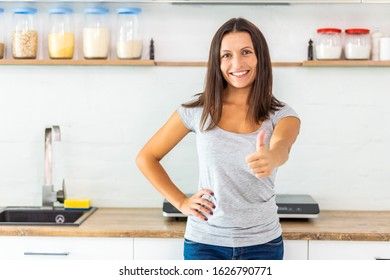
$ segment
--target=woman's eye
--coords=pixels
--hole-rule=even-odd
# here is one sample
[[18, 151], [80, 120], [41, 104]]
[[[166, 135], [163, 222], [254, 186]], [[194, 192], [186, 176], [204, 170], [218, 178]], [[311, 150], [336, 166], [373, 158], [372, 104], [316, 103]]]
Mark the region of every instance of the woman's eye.
[[245, 55], [250, 54], [253, 52], [249, 50], [243, 50], [243, 52], [241, 52]]
[[230, 54], [224, 53], [226, 54], [222, 54], [221, 57], [222, 58], [226, 58], [230, 57]]

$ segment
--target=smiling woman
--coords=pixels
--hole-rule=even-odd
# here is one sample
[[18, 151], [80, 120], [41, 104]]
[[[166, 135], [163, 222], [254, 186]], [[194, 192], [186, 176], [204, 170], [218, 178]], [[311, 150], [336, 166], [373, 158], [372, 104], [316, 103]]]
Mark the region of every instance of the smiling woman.
[[[277, 168], [286, 162], [291, 148], [299, 132], [300, 120], [294, 110], [274, 97], [272, 91], [272, 68], [267, 43], [259, 29], [249, 21], [241, 18], [233, 18], [219, 28], [211, 43], [205, 89], [192, 100], [178, 108], [162, 128], [150, 139], [137, 156], [137, 163], [140, 169], [155, 188], [174, 206], [188, 217], [185, 236], [184, 251], [184, 259], [283, 259], [283, 242], [275, 199], [274, 182]], [[173, 182], [159, 161], [189, 133], [193, 131], [196, 135], [199, 163], [199, 173], [198, 192], [188, 198]]]
[[221, 61], [220, 66], [223, 76], [228, 84], [238, 89], [245, 89], [251, 87], [256, 75], [257, 58], [254, 49], [250, 35], [246, 32], [236, 32], [225, 35], [225, 36], [221, 44]]
[[251, 89], [257, 73], [257, 58], [250, 35], [246, 32], [234, 32], [225, 35], [221, 43], [220, 60], [220, 69], [224, 79], [227, 83], [227, 86], [224, 90], [222, 115], [219, 121], [218, 126], [228, 131], [240, 133], [249, 133], [257, 130], [260, 127], [258, 122], [251, 123], [246, 121], [249, 105], [247, 102], [247, 97]]

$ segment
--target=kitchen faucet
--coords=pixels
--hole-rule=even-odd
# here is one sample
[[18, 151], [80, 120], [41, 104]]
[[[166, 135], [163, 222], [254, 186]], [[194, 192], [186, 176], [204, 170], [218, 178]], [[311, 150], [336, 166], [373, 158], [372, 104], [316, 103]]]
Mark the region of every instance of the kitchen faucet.
[[59, 126], [53, 126], [45, 128], [45, 156], [44, 179], [44, 184], [42, 188], [42, 208], [53, 208], [56, 201], [63, 203], [65, 199], [64, 180], [62, 186], [62, 190], [55, 192], [52, 182], [52, 138], [54, 138], [54, 141], [61, 141], [61, 135]]

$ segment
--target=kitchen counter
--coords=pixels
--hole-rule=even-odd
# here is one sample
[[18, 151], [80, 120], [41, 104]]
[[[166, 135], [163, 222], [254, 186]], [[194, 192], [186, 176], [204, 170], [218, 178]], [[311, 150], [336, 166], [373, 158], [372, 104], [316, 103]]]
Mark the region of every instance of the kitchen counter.
[[[96, 212], [78, 227], [70, 226], [0, 226], [0, 236], [54, 236], [77, 237], [120, 237], [143, 238], [182, 238], [185, 230], [185, 220], [176, 220], [163, 217], [160, 208], [99, 208]], [[283, 236], [285, 240], [343, 240], [366, 241], [390, 241], [390, 211], [322, 211], [319, 218], [304, 220], [282, 220]]]

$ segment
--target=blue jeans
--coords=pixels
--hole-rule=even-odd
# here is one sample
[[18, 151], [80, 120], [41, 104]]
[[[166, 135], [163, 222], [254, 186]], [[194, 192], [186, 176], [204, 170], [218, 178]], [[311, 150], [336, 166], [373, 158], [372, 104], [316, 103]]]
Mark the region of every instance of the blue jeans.
[[267, 243], [258, 245], [241, 247], [228, 247], [211, 245], [194, 242], [185, 238], [184, 242], [184, 259], [187, 260], [282, 260], [284, 253], [284, 248], [282, 236], [279, 237]]

